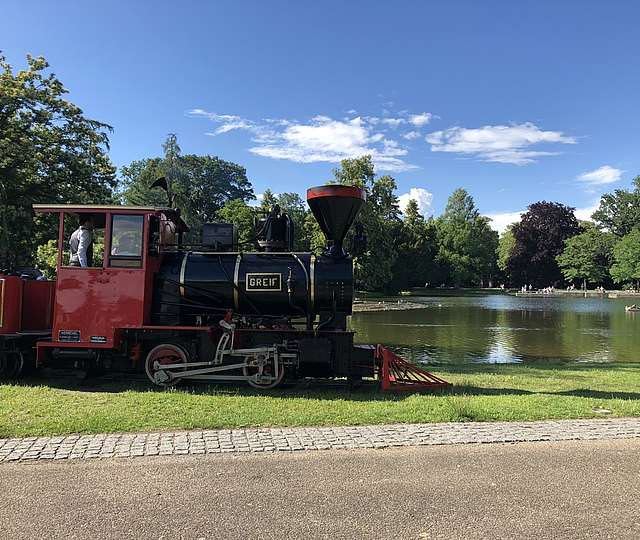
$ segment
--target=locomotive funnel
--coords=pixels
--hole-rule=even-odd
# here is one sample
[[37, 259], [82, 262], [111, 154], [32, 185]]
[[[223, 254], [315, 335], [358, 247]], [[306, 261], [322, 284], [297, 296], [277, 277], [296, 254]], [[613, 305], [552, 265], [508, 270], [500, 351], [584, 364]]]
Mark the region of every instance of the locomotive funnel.
[[363, 189], [355, 186], [335, 185], [325, 185], [309, 188], [307, 192], [307, 201], [312, 212], [329, 243], [329, 254], [336, 257], [344, 256], [343, 242], [360, 209], [365, 201], [365, 193]]

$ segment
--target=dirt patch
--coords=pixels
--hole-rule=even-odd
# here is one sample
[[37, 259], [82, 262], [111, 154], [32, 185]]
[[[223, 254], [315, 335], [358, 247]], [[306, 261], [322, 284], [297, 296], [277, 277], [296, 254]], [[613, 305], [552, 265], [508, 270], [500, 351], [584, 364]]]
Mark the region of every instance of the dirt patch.
[[400, 300], [394, 301], [360, 301], [356, 300], [353, 305], [353, 313], [368, 312], [393, 311], [416, 309], [424, 309], [429, 307], [428, 304]]

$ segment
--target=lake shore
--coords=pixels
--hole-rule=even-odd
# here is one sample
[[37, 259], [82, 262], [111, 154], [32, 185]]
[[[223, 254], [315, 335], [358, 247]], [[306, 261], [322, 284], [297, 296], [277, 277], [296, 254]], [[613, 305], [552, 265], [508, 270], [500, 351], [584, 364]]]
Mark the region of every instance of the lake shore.
[[386, 301], [365, 300], [356, 300], [353, 305], [353, 313], [372, 312], [397, 311], [417, 309], [424, 309], [430, 307], [426, 304], [399, 299], [395, 301], [385, 300]]
[[[534, 290], [523, 292], [517, 289], [487, 288], [414, 288], [395, 296], [378, 296], [386, 303], [393, 303], [396, 298], [411, 304], [411, 297], [480, 297], [490, 295], [500, 295], [523, 298], [534, 298], [561, 297], [579, 299], [579, 298], [632, 299], [636, 298], [640, 300], [640, 291], [612, 289], [602, 292], [592, 289], [586, 291], [579, 289], [570, 290], [562, 289], [556, 289], [552, 292], [544, 292], [540, 290]], [[358, 290], [359, 297], [355, 302], [378, 304], [376, 293], [369, 293]]]
[[634, 299], [640, 299], [640, 293], [632, 291], [616, 290], [601, 292], [590, 290], [585, 291], [579, 290], [568, 291], [564, 290], [556, 290], [552, 292], [535, 291], [519, 292], [514, 292], [509, 294], [522, 298], [552, 298], [556, 297], [577, 298], [592, 298], [615, 299], [621, 299], [625, 298]]

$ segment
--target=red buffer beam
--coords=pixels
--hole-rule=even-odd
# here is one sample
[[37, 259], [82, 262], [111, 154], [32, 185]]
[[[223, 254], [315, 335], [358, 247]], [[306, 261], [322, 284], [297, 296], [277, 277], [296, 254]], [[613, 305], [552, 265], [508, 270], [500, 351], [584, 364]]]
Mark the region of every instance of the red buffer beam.
[[445, 388], [451, 386], [450, 383], [408, 362], [382, 345], [378, 345], [376, 349], [376, 355], [378, 362], [382, 391], [417, 391], [427, 389]]

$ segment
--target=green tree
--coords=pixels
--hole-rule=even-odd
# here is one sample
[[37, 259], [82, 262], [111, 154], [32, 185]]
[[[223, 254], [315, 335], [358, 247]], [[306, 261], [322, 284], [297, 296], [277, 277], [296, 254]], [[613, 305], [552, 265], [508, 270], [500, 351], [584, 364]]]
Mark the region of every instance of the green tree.
[[334, 182], [347, 185], [356, 185], [360, 187], [367, 188], [373, 185], [375, 178], [375, 169], [372, 161], [371, 156], [366, 155], [358, 158], [346, 159], [341, 161], [341, 167], [333, 170]]
[[477, 246], [473, 253], [476, 263], [476, 276], [474, 281], [482, 287], [493, 287], [495, 278], [499, 272], [496, 252], [499, 239], [499, 233], [490, 227], [491, 219], [481, 215], [476, 221], [474, 225], [474, 236], [477, 242]]
[[277, 197], [270, 189], [266, 189], [261, 198], [260, 208], [263, 212], [267, 212], [271, 211], [273, 207], [277, 204]]
[[217, 212], [217, 217], [222, 221], [226, 223], [231, 223], [236, 225], [238, 233], [238, 241], [243, 249], [249, 248], [247, 243], [254, 237], [254, 218], [255, 216], [254, 209], [241, 199], [234, 199], [226, 202], [224, 206]]
[[175, 200], [175, 205], [181, 209], [183, 217], [192, 229], [190, 240], [197, 241], [201, 224], [215, 220], [217, 213], [229, 200], [238, 199], [245, 201], [254, 199], [253, 190], [243, 167], [234, 163], [225, 161], [215, 156], [182, 155], [175, 134], [169, 134], [163, 146], [164, 156], [134, 161], [128, 166], [121, 169], [122, 198], [126, 204], [167, 206], [167, 195], [159, 189], [150, 187], [157, 178], [164, 176], [167, 180], [169, 190]]
[[308, 212], [303, 225], [304, 237], [309, 246], [310, 251], [320, 254], [326, 246], [326, 239], [319, 226], [315, 218], [311, 212]]
[[510, 225], [500, 236], [497, 249], [497, 263], [498, 267], [501, 271], [506, 273], [508, 269], [508, 262], [515, 248], [515, 238], [512, 229], [512, 225]]
[[57, 240], [50, 240], [36, 247], [35, 260], [36, 266], [48, 279], [52, 279], [56, 276], [57, 261], [58, 255]]
[[[397, 236], [401, 223], [397, 197], [395, 191], [397, 187], [394, 179], [390, 176], [376, 177], [371, 155], [342, 160], [340, 168], [334, 171], [335, 182], [350, 185], [356, 185], [365, 189], [367, 200], [356, 220], [361, 223], [368, 238], [368, 250], [354, 259], [354, 263], [356, 279], [359, 286], [366, 290], [388, 290], [392, 289], [393, 271], [398, 253], [396, 243]], [[347, 246], [354, 232], [351, 231], [347, 241]]]
[[[134, 161], [130, 164], [121, 168], [119, 172], [120, 178], [120, 193], [123, 203], [133, 205], [167, 206], [168, 202], [166, 193], [160, 189], [150, 187], [158, 178], [164, 176], [163, 159], [156, 156], [156, 158], [147, 158]], [[171, 185], [172, 190], [176, 189], [176, 185]]]
[[436, 229], [433, 219], [427, 220], [420, 214], [417, 202], [411, 198], [405, 209], [403, 222], [396, 240], [397, 255], [393, 269], [392, 290], [399, 290], [411, 287], [425, 286], [426, 283], [440, 283], [441, 276], [439, 275], [435, 260], [437, 252]]
[[491, 281], [497, 267], [496, 254], [498, 243], [498, 233], [491, 229], [489, 218], [480, 215], [471, 196], [463, 189], [459, 188], [455, 190], [448, 200], [444, 213], [436, 220], [438, 243], [438, 260], [448, 268], [448, 283], [458, 286], [484, 285], [485, 280]]
[[424, 217], [420, 214], [419, 209], [418, 202], [414, 199], [410, 199], [405, 209], [404, 214], [404, 222], [408, 230], [417, 231], [415, 232], [419, 233], [425, 221]]
[[279, 205], [282, 210], [288, 214], [292, 221], [294, 234], [294, 251], [306, 251], [310, 249], [310, 243], [305, 231], [305, 225], [307, 214], [306, 204], [298, 194], [293, 192], [287, 192], [276, 195], [273, 195], [270, 190], [266, 190], [264, 194], [262, 203], [264, 211], [272, 208], [275, 204]]
[[4, 56], [0, 55], [0, 267], [32, 264], [36, 246], [56, 237], [57, 231], [52, 216], [34, 216], [30, 206], [34, 203], [110, 203], [115, 183], [115, 170], [108, 157], [108, 132], [112, 129], [108, 125], [85, 117], [81, 109], [63, 97], [67, 92], [61, 81], [53, 74], [45, 74], [49, 65], [44, 58], [27, 56], [27, 69], [15, 72]]
[[613, 248], [616, 238], [610, 233], [601, 231], [592, 224], [584, 224], [584, 232], [565, 240], [565, 249], [556, 259], [566, 280], [570, 281], [581, 280], [585, 290], [588, 283], [600, 283], [609, 277], [609, 268], [612, 262]]
[[602, 195], [598, 209], [593, 215], [593, 219], [603, 227], [619, 237], [625, 236], [635, 228], [640, 227], [640, 175], [633, 180], [633, 190], [629, 191], [620, 189], [616, 190], [612, 193]]
[[635, 282], [636, 289], [640, 280], [640, 229], [634, 229], [626, 235], [615, 244], [613, 251], [614, 264], [611, 266], [610, 273], [616, 283], [628, 283]]
[[[306, 211], [304, 203], [297, 193], [284, 193], [276, 196], [268, 189], [264, 195], [262, 204], [259, 210], [263, 212], [269, 211], [277, 203], [292, 219], [294, 230], [294, 251], [305, 251], [309, 249], [309, 242], [306, 236], [305, 229]], [[255, 236], [255, 228], [256, 208], [248, 205], [240, 199], [235, 199], [227, 202], [217, 214], [220, 219], [226, 222], [233, 223], [237, 226], [239, 233], [239, 241], [244, 244], [244, 249], [251, 249], [247, 242]]]

